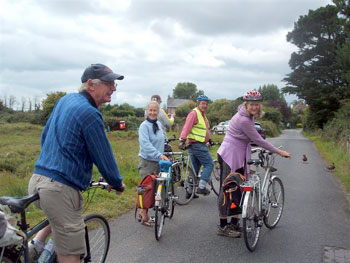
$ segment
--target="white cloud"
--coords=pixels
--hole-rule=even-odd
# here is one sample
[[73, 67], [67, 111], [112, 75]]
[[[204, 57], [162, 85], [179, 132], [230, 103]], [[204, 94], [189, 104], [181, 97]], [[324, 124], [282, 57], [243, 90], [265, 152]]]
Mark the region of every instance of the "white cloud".
[[152, 94], [161, 94], [164, 102], [178, 82], [193, 82], [213, 99], [226, 98], [236, 98], [246, 91], [270, 83], [283, 87], [282, 79], [289, 72], [288, 61], [295, 47], [286, 42], [286, 35], [300, 15], [305, 15], [308, 11], [331, 3], [331, 0], [246, 0], [125, 0], [49, 0], [24, 0], [20, 1], [2, 0], [0, 12], [0, 96], [8, 95], [44, 98], [47, 93], [56, 91], [75, 92], [79, 86], [82, 72], [90, 63], [104, 63], [118, 73], [125, 75], [125, 79], [120, 82], [117, 93], [112, 99], [112, 103], [122, 103], [127, 102], [135, 106], [144, 106]]

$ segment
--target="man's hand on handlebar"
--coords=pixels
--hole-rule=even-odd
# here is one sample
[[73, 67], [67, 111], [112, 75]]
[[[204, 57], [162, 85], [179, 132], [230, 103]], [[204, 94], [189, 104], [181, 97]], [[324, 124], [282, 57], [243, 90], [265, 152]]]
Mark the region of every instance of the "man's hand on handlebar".
[[123, 183], [122, 186], [118, 188], [114, 188], [110, 185], [108, 185], [107, 190], [109, 193], [111, 190], [115, 190], [115, 191], [117, 195], [121, 195], [122, 193], [125, 189], [125, 185]]
[[186, 150], [187, 146], [186, 148], [186, 141], [184, 140], [180, 140], [179, 146], [178, 146], [180, 150]]

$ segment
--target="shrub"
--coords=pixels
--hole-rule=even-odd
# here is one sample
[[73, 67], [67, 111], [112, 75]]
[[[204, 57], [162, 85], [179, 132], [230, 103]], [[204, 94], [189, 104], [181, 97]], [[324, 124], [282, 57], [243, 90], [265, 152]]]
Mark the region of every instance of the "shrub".
[[278, 127], [274, 122], [267, 120], [258, 120], [261, 124], [262, 126], [265, 130], [266, 136], [270, 137], [274, 137], [279, 135], [280, 133], [280, 131]]

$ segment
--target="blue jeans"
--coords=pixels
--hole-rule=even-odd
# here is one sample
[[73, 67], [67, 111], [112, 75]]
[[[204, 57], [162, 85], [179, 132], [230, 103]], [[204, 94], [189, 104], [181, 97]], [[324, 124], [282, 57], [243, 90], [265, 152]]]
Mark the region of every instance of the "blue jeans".
[[208, 148], [205, 144], [199, 143], [191, 143], [188, 149], [188, 152], [190, 156], [193, 167], [197, 176], [198, 176], [199, 171], [202, 164], [203, 165], [202, 174], [200, 179], [206, 182], [207, 182], [211, 179], [210, 178], [214, 165], [213, 161]]

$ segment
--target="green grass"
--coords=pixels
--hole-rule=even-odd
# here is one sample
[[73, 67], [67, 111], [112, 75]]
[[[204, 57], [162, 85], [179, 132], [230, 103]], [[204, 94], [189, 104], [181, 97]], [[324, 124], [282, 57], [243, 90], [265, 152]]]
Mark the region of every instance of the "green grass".
[[[27, 195], [27, 187], [40, 151], [40, 138], [43, 127], [24, 123], [9, 124], [5, 123], [0, 125], [0, 196], [6, 195], [11, 196], [22, 196]], [[137, 132], [133, 131], [126, 132], [122, 131], [118, 131], [108, 134], [117, 161], [126, 186], [126, 190], [121, 196], [101, 190], [97, 190], [91, 203], [86, 213], [100, 213], [108, 218], [117, 216], [131, 209], [135, 205], [136, 191], [136, 186], [140, 179], [137, 169], [138, 161], [138, 153], [139, 149]], [[28, 217], [30, 222], [35, 223], [42, 219], [44, 216], [42, 212], [33, 206], [28, 209]], [[94, 178], [97, 179], [99, 175], [97, 168], [94, 166]], [[88, 193], [84, 193], [85, 198]]]
[[321, 136], [316, 133], [304, 132], [303, 131], [303, 135], [312, 140], [321, 154], [324, 159], [328, 164], [332, 164], [334, 162], [336, 168], [334, 171], [335, 174], [339, 179], [343, 185], [347, 193], [350, 194], [350, 153], [346, 153], [343, 148], [338, 146], [335, 142], [331, 141], [322, 141]]
[[[33, 171], [35, 163], [40, 152], [40, 138], [43, 127], [26, 123], [22, 123], [10, 124], [6, 123], [0, 125], [0, 196], [22, 196], [27, 195], [27, 187]], [[99, 213], [108, 218], [116, 217], [135, 207], [136, 187], [140, 180], [138, 172], [138, 156], [139, 148], [137, 131], [116, 131], [107, 134], [113, 149], [126, 189], [122, 195], [118, 196], [116, 194], [97, 189], [88, 209], [85, 213]], [[28, 210], [28, 218], [30, 223], [34, 223], [38, 222], [44, 218], [42, 211], [31, 205]], [[223, 140], [224, 135], [213, 135], [212, 140], [218, 142]], [[215, 146], [210, 149], [213, 159], [216, 159], [216, 152], [219, 146]], [[93, 178], [96, 179], [100, 176], [96, 167], [94, 167], [93, 174]], [[173, 150], [178, 152], [178, 142], [172, 142]], [[178, 139], [179, 133], [170, 132], [169, 137], [175, 134]], [[83, 194], [86, 204], [88, 193], [84, 192]]]

